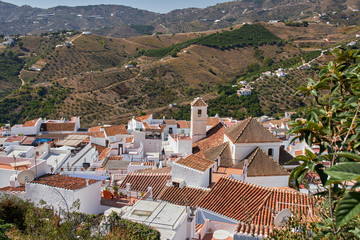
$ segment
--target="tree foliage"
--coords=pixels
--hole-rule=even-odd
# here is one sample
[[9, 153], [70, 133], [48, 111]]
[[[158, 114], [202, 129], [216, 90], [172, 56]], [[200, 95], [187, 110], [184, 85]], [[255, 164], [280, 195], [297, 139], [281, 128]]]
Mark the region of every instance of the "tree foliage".
[[[321, 220], [318, 224], [319, 231], [318, 236], [330, 238], [345, 239], [359, 237], [360, 195], [356, 190], [360, 184], [360, 159], [359, 155], [360, 145], [360, 119], [359, 115], [360, 101], [360, 50], [338, 50], [334, 52], [336, 58], [321, 69], [319, 82], [309, 79], [307, 86], [300, 87], [298, 92], [313, 100], [313, 106], [306, 113], [305, 118], [292, 123], [291, 133], [296, 134], [298, 139], [305, 141], [310, 146], [319, 146], [320, 154], [315, 154], [307, 150], [305, 154], [294, 159], [303, 163], [291, 173], [290, 180], [294, 178], [297, 188], [304, 180], [305, 175], [309, 172], [316, 173], [320, 179], [319, 185], [325, 191], [318, 193], [326, 199], [328, 212], [319, 216]], [[354, 184], [349, 185], [350, 181]]]
[[245, 24], [240, 28], [235, 30], [216, 33], [201, 37], [188, 40], [184, 42], [173, 45], [168, 47], [157, 49], [152, 49], [145, 52], [145, 56], [156, 57], [163, 57], [169, 54], [176, 55], [174, 54], [182, 49], [194, 44], [206, 46], [223, 50], [230, 49], [238, 47], [253, 46], [260, 46], [266, 44], [283, 44], [283, 41], [278, 37], [273, 34], [263, 26], [259, 24]]

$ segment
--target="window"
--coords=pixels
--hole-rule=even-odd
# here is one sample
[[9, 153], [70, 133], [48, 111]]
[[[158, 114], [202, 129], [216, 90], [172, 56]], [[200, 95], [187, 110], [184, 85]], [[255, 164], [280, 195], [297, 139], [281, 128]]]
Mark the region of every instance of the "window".
[[273, 156], [273, 149], [271, 148], [268, 149], [268, 154], [269, 156]]
[[169, 130], [169, 134], [173, 134], [173, 130], [170, 126]]
[[202, 111], [200, 108], [198, 111], [198, 117], [201, 117]]

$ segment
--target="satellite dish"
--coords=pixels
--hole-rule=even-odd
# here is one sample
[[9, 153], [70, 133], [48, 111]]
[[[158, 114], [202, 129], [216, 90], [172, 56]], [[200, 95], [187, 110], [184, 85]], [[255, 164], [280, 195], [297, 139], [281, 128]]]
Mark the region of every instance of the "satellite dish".
[[284, 225], [287, 221], [288, 218], [292, 216], [292, 212], [287, 208], [282, 210], [276, 215], [276, 216], [274, 220], [274, 224], [276, 227], [280, 227]]
[[35, 173], [33, 171], [29, 170], [25, 170], [21, 172], [20, 172], [17, 177], [17, 179], [20, 184], [24, 184], [28, 181], [31, 181], [35, 179]]

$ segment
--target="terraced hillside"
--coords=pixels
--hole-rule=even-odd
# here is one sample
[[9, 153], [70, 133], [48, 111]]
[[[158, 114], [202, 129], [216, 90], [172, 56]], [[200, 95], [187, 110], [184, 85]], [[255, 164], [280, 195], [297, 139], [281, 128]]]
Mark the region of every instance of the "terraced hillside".
[[[18, 44], [11, 49], [18, 51], [26, 63], [21, 75], [27, 84], [0, 101], [0, 122], [20, 122], [37, 117], [70, 117], [76, 115], [81, 116], [83, 125], [120, 122], [143, 112], [168, 112], [167, 107], [170, 102], [186, 103], [197, 96], [204, 96], [212, 100], [221, 95], [218, 90], [221, 86], [236, 82], [241, 77], [249, 77], [250, 81], [254, 81], [262, 70], [290, 66], [301, 63], [302, 59], [308, 61], [306, 53], [296, 43], [296, 36], [313, 33], [313, 26], [296, 28], [286, 27], [286, 31], [292, 34], [292, 42], [277, 29], [277, 25], [251, 25], [237, 26], [232, 29], [196, 33], [176, 34], [165, 34], [122, 39], [103, 37], [92, 35], [75, 35], [66, 40], [72, 43], [67, 46], [54, 47], [58, 44], [64, 44], [65, 40], [57, 36], [57, 41], [50, 41], [52, 36], [39, 37], [39, 45], [25, 37], [21, 39], [21, 48]], [[297, 98], [287, 97], [299, 85], [306, 81], [308, 76], [314, 76], [311, 71], [302, 78], [276, 82], [276, 79], [254, 84], [263, 113], [275, 114], [302, 104]], [[350, 41], [355, 28], [343, 29], [333, 40], [334, 44], [346, 40]], [[239, 41], [246, 32], [251, 31], [251, 27], [259, 34], [255, 34], [251, 42]], [[249, 105], [243, 105], [244, 111], [233, 114], [240, 117], [251, 113], [245, 109]], [[282, 101], [286, 98], [281, 107], [274, 107], [276, 101]], [[27, 68], [36, 66], [42, 71], [31, 71]], [[311, 49], [306, 47], [305, 51], [311, 51], [318, 45], [314, 44]], [[44, 44], [40, 44], [43, 38], [47, 39]], [[296, 63], [287, 63], [293, 58]], [[268, 88], [268, 93], [260, 92]], [[280, 92], [280, 95], [270, 94]], [[162, 54], [148, 54], [156, 52]]]

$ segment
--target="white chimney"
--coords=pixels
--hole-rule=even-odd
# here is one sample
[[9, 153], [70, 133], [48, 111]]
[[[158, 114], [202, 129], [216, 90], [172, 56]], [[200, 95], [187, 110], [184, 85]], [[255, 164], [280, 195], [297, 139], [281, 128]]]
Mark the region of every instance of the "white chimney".
[[150, 193], [148, 197], [148, 198], [153, 199], [153, 196], [152, 187], [148, 187], [148, 190]]

